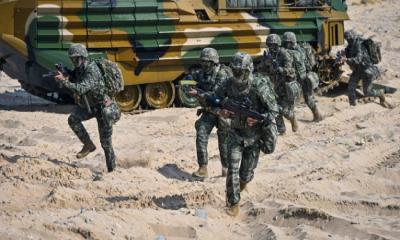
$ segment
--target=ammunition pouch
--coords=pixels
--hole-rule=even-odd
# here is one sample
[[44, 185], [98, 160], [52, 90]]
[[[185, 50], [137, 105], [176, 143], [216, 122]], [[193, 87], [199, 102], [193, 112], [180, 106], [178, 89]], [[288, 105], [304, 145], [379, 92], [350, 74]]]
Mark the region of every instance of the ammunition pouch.
[[116, 102], [113, 100], [109, 98], [107, 98], [103, 101], [102, 105], [101, 114], [104, 121], [110, 127], [120, 120], [121, 114], [121, 112]]
[[261, 129], [260, 148], [262, 152], [266, 154], [270, 154], [274, 152], [275, 149], [278, 136], [278, 132], [275, 120], [272, 121], [274, 122], [267, 124], [263, 124], [262, 128]]
[[296, 81], [285, 82], [286, 93], [288, 101], [295, 103], [299, 98], [302, 90], [301, 87], [300, 83], [299, 83]]

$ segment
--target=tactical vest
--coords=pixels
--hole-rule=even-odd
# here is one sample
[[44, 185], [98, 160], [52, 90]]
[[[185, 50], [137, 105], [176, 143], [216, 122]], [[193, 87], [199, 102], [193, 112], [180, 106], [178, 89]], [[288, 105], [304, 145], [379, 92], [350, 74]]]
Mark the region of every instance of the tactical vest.
[[[75, 68], [72, 72], [70, 78], [71, 82], [75, 83], [79, 83], [83, 81], [92, 81], [95, 82], [91, 85], [95, 86], [85, 94], [87, 98], [88, 102], [91, 107], [101, 104], [107, 95], [106, 93], [106, 89], [102, 75], [96, 63], [89, 61], [87, 66], [83, 69], [79, 69]], [[81, 96], [74, 95], [75, 103], [84, 108], [87, 106]], [[83, 79], [89, 76], [93, 76], [97, 79]]]
[[[274, 152], [277, 140], [278, 133], [276, 125], [275, 120], [264, 122], [250, 128], [247, 124], [247, 117], [241, 116], [234, 116], [231, 122], [231, 128], [241, 130], [241, 134], [243, 134], [248, 137], [254, 141], [258, 141], [261, 151], [267, 154]], [[246, 90], [242, 91], [238, 91], [232, 83], [227, 94], [229, 98], [235, 101], [243, 103], [244, 105], [248, 105], [249, 109], [256, 111], [262, 114], [272, 110], [263, 104], [259, 98], [259, 95], [263, 93], [259, 91], [268, 91], [268, 94], [275, 95], [271, 81], [269, 79], [257, 74], [256, 73], [252, 80], [250, 86]]]
[[[245, 90], [239, 91], [234, 84], [230, 84], [227, 93], [228, 98], [241, 103], [245, 105], [250, 109], [260, 113], [265, 113], [268, 109], [265, 108], [258, 97], [260, 89], [259, 90], [260, 81], [268, 81], [262, 77], [257, 75], [256, 77], [250, 76], [252, 78], [251, 83]], [[247, 123], [247, 117], [241, 116], [235, 116], [232, 120], [231, 127], [237, 129], [244, 129], [248, 128]], [[271, 82], [268, 80], [269, 88], [273, 91], [273, 87]], [[270, 94], [275, 94], [274, 92]]]
[[197, 81], [198, 85], [198, 87], [205, 91], [210, 92], [215, 91], [217, 84], [219, 84], [222, 79], [217, 78], [221, 73], [223, 70], [228, 76], [229, 78], [230, 73], [229, 69], [225, 65], [221, 64], [217, 66], [216, 67], [211, 74], [205, 74], [202, 70], [198, 70], [197, 72], [192, 74], [194, 79], [193, 80]]

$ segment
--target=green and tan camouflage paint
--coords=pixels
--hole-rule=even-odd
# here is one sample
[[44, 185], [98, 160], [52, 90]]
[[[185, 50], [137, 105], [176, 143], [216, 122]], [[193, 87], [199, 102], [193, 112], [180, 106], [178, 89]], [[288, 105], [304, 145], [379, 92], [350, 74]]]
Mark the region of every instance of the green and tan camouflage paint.
[[[345, 4], [340, 0], [330, 0], [330, 6], [326, 5], [318, 8], [288, 8], [284, 0], [279, 0], [279, 6], [263, 9], [219, 9], [217, 0], [84, 0], [0, 0], [1, 41], [36, 63], [45, 69], [53, 69], [54, 63], [61, 62], [70, 66], [66, 51], [72, 43], [78, 42], [85, 44], [93, 55], [106, 57], [118, 63], [122, 70], [126, 85], [133, 85], [173, 81], [181, 77], [186, 68], [197, 60], [202, 48], [213, 47], [217, 49], [223, 62], [227, 62], [237, 51], [243, 51], [255, 56], [260, 56], [264, 50], [266, 37], [271, 32], [282, 34], [286, 31], [295, 31], [298, 35], [298, 40], [311, 42], [322, 52], [329, 50], [332, 45], [343, 43], [343, 21], [348, 19]], [[339, 24], [338, 41], [332, 43], [330, 24]], [[207, 14], [207, 20], [198, 19], [196, 10]]]

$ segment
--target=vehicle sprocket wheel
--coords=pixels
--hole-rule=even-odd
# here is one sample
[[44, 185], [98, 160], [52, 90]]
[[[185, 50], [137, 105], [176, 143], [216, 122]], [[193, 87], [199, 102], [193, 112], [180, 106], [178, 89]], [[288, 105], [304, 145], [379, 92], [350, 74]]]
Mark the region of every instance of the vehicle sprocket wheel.
[[175, 98], [175, 88], [172, 82], [162, 82], [160, 83], [146, 84], [144, 91], [144, 98], [145, 102], [150, 108], [155, 109], [166, 108], [171, 106]]
[[142, 93], [141, 89], [139, 85], [134, 85], [130, 86], [125, 86], [125, 89], [120, 93], [116, 96], [116, 100], [121, 110], [122, 111], [126, 112], [131, 111], [137, 109], [139, 105], [142, 98]]

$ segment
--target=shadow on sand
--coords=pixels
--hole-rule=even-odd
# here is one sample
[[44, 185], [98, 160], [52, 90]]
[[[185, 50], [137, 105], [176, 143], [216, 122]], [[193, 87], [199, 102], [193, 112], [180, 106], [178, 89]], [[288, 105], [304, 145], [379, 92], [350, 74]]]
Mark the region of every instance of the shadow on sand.
[[165, 177], [170, 179], [174, 179], [182, 181], [187, 181], [191, 182], [198, 181], [201, 179], [194, 178], [190, 173], [186, 172], [181, 169], [175, 164], [167, 164], [157, 170], [157, 171]]

